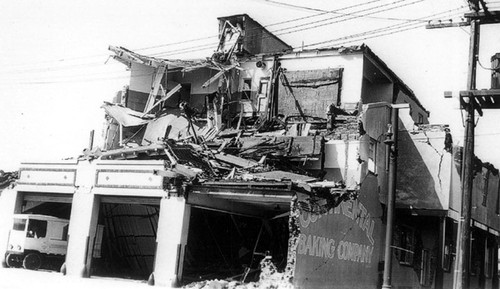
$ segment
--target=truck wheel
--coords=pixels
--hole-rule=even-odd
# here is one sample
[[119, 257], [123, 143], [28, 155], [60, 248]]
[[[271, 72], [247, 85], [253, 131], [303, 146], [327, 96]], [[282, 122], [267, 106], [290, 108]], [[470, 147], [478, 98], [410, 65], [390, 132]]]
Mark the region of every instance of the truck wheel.
[[24, 258], [23, 263], [23, 267], [26, 269], [34, 270], [38, 270], [41, 267], [42, 263], [42, 259], [40, 254], [36, 253], [28, 253]]
[[10, 253], [6, 256], [5, 261], [7, 266], [10, 267], [20, 267], [19, 256], [20, 255], [10, 254]]

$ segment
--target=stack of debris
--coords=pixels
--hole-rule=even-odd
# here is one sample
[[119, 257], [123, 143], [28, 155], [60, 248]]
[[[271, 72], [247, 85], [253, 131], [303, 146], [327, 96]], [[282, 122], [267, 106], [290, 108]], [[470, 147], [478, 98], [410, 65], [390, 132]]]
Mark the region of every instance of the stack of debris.
[[0, 192], [6, 188], [7, 188], [14, 182], [18, 179], [18, 173], [17, 171], [13, 172], [5, 172], [2, 170], [0, 170]]

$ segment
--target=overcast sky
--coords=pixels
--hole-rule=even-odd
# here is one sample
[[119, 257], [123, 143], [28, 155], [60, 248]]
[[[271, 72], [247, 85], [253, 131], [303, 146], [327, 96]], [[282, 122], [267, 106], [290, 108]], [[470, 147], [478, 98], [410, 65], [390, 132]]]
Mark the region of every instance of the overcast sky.
[[[2, 40], [0, 47], [0, 170], [15, 170], [21, 161], [52, 160], [77, 156], [88, 144], [90, 131], [95, 129], [98, 146], [104, 121], [101, 103], [108, 100], [129, 81], [124, 65], [109, 59], [108, 45], [123, 46], [143, 54], [169, 58], [209, 57], [216, 47], [218, 27], [217, 17], [246, 13], [293, 47], [315, 48], [324, 46], [357, 45], [365, 43], [414, 91], [423, 104], [431, 113], [431, 123], [450, 123], [456, 143], [463, 144], [463, 128], [457, 99], [444, 99], [443, 90], [458, 91], [466, 88], [469, 27], [426, 30], [425, 24], [428, 19], [461, 21], [460, 17], [467, 9], [465, 0], [379, 0], [339, 1], [299, 0], [287, 1], [285, 6], [277, 1], [255, 0], [238, 1], [234, 0], [200, 1], [145, 0], [111, 1], [18, 0], [0, 2], [0, 33]], [[484, 161], [490, 161], [500, 169], [500, 147], [496, 143], [500, 136], [500, 115], [494, 111], [486, 111], [477, 128], [476, 154]], [[483, 66], [490, 67], [490, 57], [500, 51], [500, 25], [483, 25], [479, 60]], [[490, 88], [490, 71], [479, 67], [478, 72], [478, 88]], [[321, 13], [321, 10], [333, 11], [337, 13]]]

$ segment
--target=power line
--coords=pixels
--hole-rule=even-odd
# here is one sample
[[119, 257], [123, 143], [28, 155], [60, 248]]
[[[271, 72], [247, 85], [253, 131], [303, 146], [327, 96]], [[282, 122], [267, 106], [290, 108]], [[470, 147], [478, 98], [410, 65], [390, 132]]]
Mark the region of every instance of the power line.
[[[369, 33], [379, 32], [377, 33], [383, 32], [384, 29], [396, 30], [398, 27], [402, 29], [401, 23], [396, 25], [378, 29], [375, 31], [370, 31], [334, 39], [311, 44], [307, 45], [308, 47], [322, 44], [332, 42], [337, 42], [341, 40], [345, 40], [353, 38], [358, 38]], [[204, 50], [207, 48], [212, 47], [212, 44], [206, 44], [202, 46], [197, 46], [190, 48], [179, 49], [171, 51], [163, 52], [154, 55], [171, 55], [189, 52], [199, 51]], [[76, 66], [81, 67], [91, 66], [95, 63], [91, 63], [89, 64], [82, 64], [74, 66], [62, 67], [55, 69], [51, 69], [51, 73], [54, 70], [61, 69], [59, 70], [69, 69]], [[382, 35], [371, 35], [362, 39], [367, 39], [395, 33], [399, 31], [390, 33], [386, 33]], [[447, 11], [417, 19], [415, 20], [422, 21], [420, 20], [426, 18], [440, 14], [446, 13], [453, 10]], [[305, 28], [297, 30], [300, 31], [316, 28], [317, 27], [307, 27]], [[420, 2], [424, 0], [422, 0], [404, 4], [405, 6], [414, 4], [416, 2]], [[344, 20], [334, 22], [336, 23], [350, 20], [352, 19], [342, 19]], [[356, 18], [364, 16], [362, 15], [356, 15], [355, 19]], [[348, 43], [354, 40], [341, 42], [344, 43]], [[292, 33], [298, 31], [290, 31], [286, 33]], [[364, 9], [365, 11], [370, 10], [374, 8]], [[392, 3], [402, 2], [401, 1], [397, 1]], [[394, 6], [392, 9], [399, 8]], [[409, 29], [405, 29], [400, 31], [401, 32]], [[455, 9], [456, 10], [460, 9], [463, 7]], [[197, 49], [201, 47], [204, 49]], [[338, 18], [339, 16], [335, 17]]]
[[[405, 0], [400, 0], [365, 9], [351, 13], [341, 13], [339, 12], [353, 8], [357, 8], [377, 2], [381, 0], [374, 0], [329, 11], [321, 10], [322, 12], [318, 14], [310, 16], [297, 18], [279, 22], [264, 26], [267, 27], [279, 25], [324, 15], [329, 13], [340, 14], [342, 15], [334, 17], [290, 27], [284, 28], [274, 31], [277, 32], [322, 22], [337, 18], [348, 16], [355, 16], [352, 19], [360, 17], [367, 17], [371, 14], [358, 15], [354, 14], [379, 8], [397, 3], [407, 1]], [[140, 48], [134, 49], [136, 51], [141, 51], [182, 44], [215, 38], [219, 37], [217, 35], [182, 41], [172, 43]], [[155, 56], [179, 54], [174, 52], [187, 50], [190, 52], [200, 51], [203, 49], [195, 50], [193, 49], [202, 47], [207, 48], [217, 45], [219, 42], [213, 43], [179, 49], [172, 51], [163, 52], [152, 54]], [[91, 62], [93, 63], [74, 65], [69, 65], [58, 68], [50, 68], [50, 70], [62, 70], [73, 69], [74, 67], [91, 66], [101, 65], [101, 62]], [[29, 71], [34, 72], [46, 70], [43, 68], [32, 68], [27, 70], [20, 70], [12, 71], [12, 73], [23, 73]], [[92, 55], [94, 56], [82, 57], [77, 57], [69, 59], [62, 59], [56, 61], [64, 61], [99, 57], [102, 55]], [[280, 34], [287, 34], [295, 32], [294, 30], [289, 32]], [[45, 61], [41, 63], [49, 63], [52, 61]], [[329, 24], [337, 23], [339, 21], [331, 23]], [[316, 28], [314, 26], [308, 29]], [[425, 0], [421, 0], [417, 2], [424, 1]], [[411, 19], [406, 21], [412, 21]], [[302, 29], [297, 31], [303, 31]], [[0, 72], [1, 74], [6, 72]]]
[[[294, 33], [334, 24], [351, 20], [377, 13], [383, 12], [415, 4], [426, 0], [414, 0], [413, 2], [405, 3], [398, 6], [390, 7], [380, 11], [374, 11], [362, 15], [356, 14], [346, 14], [352, 18], [344, 19], [340, 19], [338, 18], [342, 18], [346, 16], [344, 15], [331, 17], [326, 19], [318, 20], [306, 23], [300, 25], [283, 28], [271, 31], [272, 35], [265, 37], [261, 37], [264, 39], [282, 35]], [[361, 12], [365, 12], [386, 7], [398, 3], [408, 1], [406, 0], [398, 0], [392, 2], [377, 6], [363, 9], [355, 12], [357, 13]], [[155, 54], [155, 56], [163, 56], [181, 54], [176, 51], [182, 52], [186, 51], [183, 49], [179, 49], [174, 51], [167, 51]], [[209, 43], [204, 45], [190, 48], [187, 52], [194, 52], [204, 50], [203, 48], [209, 48]], [[339, 19], [338, 21], [333, 21], [325, 23], [319, 24], [318, 23], [324, 22], [332, 19]], [[313, 24], [318, 24], [310, 27], [298, 28], [304, 26], [313, 25]], [[286, 31], [284, 30], [295, 29], [290, 31]], [[215, 43], [212, 45], [216, 45], [219, 43]]]
[[[303, 17], [296, 18], [284, 21], [273, 23], [263, 27], [269, 27], [289, 23], [311, 18], [316, 17], [330, 13], [335, 12], [341, 11], [357, 7], [368, 5], [382, 0], [372, 0], [370, 1], [361, 3], [345, 7], [330, 11], [325, 11], [321, 13], [314, 15]], [[215, 38], [219, 38], [217, 34], [205, 37], [197, 38], [176, 42], [139, 48], [132, 49], [135, 51], [141, 51], [159, 48], [188, 43], [204, 40]], [[63, 58], [55, 60], [50, 60], [20, 65], [20, 67], [27, 66], [25, 65], [40, 64], [57, 62], [70, 61], [84, 59], [100, 57], [108, 57], [110, 54], [97, 54], [95, 55], [86, 56], [67, 58]], [[258, 27], [253, 29], [259, 29]], [[37, 69], [43, 69], [42, 67]]]
[[[277, 1], [269, 0], [263, 0], [263, 1], [276, 4], [282, 6], [296, 8], [311, 11], [317, 11], [325, 13], [332, 13], [346, 16], [348, 15], [353, 16], [353, 14], [351, 13], [341, 13], [337, 11], [327, 11], [322, 9], [296, 5], [291, 4]], [[367, 16], [365, 17], [368, 18], [385, 20], [406, 21], [418, 21], [420, 20], [404, 18], [387, 17]]]
[[[397, 24], [389, 26], [368, 31], [362, 32], [357, 34], [353, 34], [346, 36], [338, 38], [323, 41], [309, 44], [294, 48], [298, 49], [302, 47], [308, 47], [315, 46], [332, 42], [336, 42], [336, 41], [348, 39], [366, 35], [367, 34], [371, 34], [386, 31], [392, 30], [408, 26], [409, 25], [418, 25], [414, 28], [418, 28], [422, 26], [422, 25], [423, 24], [419, 23], [409, 22], [411, 23], [407, 23]], [[427, 16], [420, 18], [422, 19], [430, 17], [435, 17], [443, 14], [447, 14], [451, 12], [463, 9], [463, 7], [462, 7], [442, 12]], [[456, 12], [451, 15], [462, 13], [460, 12]], [[372, 38], [374, 37], [369, 37]]]

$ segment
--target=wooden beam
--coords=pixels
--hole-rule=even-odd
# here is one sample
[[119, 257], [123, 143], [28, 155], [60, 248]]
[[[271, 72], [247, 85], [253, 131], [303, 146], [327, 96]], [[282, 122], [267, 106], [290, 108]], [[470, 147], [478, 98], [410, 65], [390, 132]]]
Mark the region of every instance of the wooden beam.
[[259, 218], [266, 218], [267, 216], [265, 210], [254, 205], [231, 201], [201, 193], [190, 192], [187, 197], [187, 204], [200, 208], [222, 212], [232, 214], [250, 217]]

